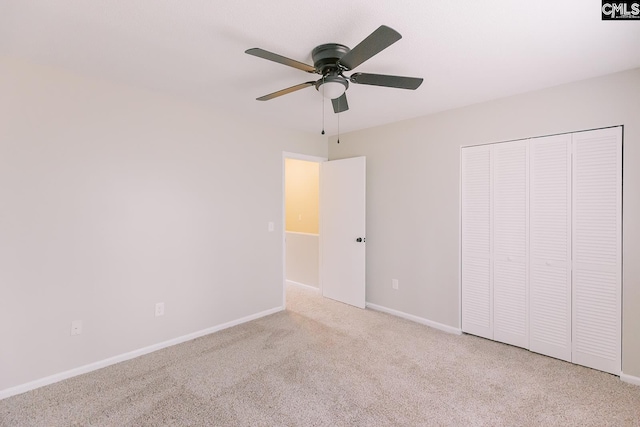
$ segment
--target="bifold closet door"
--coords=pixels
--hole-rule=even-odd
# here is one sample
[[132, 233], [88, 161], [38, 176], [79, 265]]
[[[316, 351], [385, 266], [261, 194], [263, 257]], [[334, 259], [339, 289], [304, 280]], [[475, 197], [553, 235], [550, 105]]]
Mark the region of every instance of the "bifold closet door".
[[462, 298], [461, 302], [462, 318], [462, 331], [487, 338], [493, 339], [493, 330], [491, 262], [491, 146], [486, 146], [462, 148], [461, 153], [461, 197], [462, 201], [461, 218], [462, 237], [461, 246], [462, 265], [461, 276]]
[[528, 145], [526, 141], [495, 144], [493, 148], [492, 175], [493, 211], [493, 335], [495, 340], [521, 347], [528, 348], [528, 239], [527, 235], [528, 219]]
[[619, 375], [621, 368], [621, 220], [622, 196], [622, 127], [573, 133], [573, 186], [572, 190], [573, 208], [573, 231], [572, 244], [573, 248], [572, 315], [572, 362]]
[[530, 251], [529, 314], [530, 350], [567, 361], [571, 360], [571, 185], [571, 134], [530, 139]]
[[461, 240], [462, 331], [529, 349], [539, 353], [618, 375], [621, 370], [622, 127], [604, 129], [461, 149], [462, 176], [461, 191]]

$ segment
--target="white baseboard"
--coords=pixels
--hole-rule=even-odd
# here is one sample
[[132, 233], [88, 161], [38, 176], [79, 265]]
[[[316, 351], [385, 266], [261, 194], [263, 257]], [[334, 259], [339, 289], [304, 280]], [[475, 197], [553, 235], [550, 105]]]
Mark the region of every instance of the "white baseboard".
[[321, 290], [317, 287], [294, 281], [288, 280], [286, 280], [286, 284], [289, 285], [297, 286], [302, 287], [318, 292]]
[[390, 314], [399, 317], [421, 324], [449, 333], [457, 335], [461, 335], [462, 331], [458, 328], [453, 327], [433, 321], [413, 315], [396, 310], [370, 303], [366, 302], [366, 307], [374, 310]]
[[0, 391], [0, 400], [67, 379], [73, 377], [93, 371], [121, 362], [128, 360], [194, 339], [225, 329], [260, 318], [285, 310], [283, 306], [280, 306], [235, 320], [202, 330], [126, 353], [122, 354], [56, 374], [6, 389]]
[[632, 384], [638, 386], [640, 386], [640, 377], [633, 376], [622, 373], [620, 375], [620, 379], [624, 382]]

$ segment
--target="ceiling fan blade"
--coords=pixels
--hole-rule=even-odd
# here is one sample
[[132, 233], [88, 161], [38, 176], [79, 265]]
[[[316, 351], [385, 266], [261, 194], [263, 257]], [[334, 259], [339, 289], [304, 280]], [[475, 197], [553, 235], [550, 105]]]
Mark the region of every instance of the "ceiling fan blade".
[[339, 63], [349, 70], [353, 69], [402, 38], [402, 36], [396, 31], [389, 27], [382, 25], [349, 52], [340, 59]]
[[317, 72], [314, 67], [304, 63], [290, 59], [280, 55], [258, 48], [252, 48], [245, 51], [245, 53], [258, 57], [272, 61], [292, 67], [311, 73]]
[[353, 83], [388, 87], [415, 90], [422, 84], [423, 80], [422, 78], [407, 77], [399, 76], [374, 74], [362, 73], [355, 73], [348, 79]]
[[303, 83], [284, 89], [272, 93], [255, 99], [261, 101], [265, 101], [270, 100], [274, 98], [294, 92], [307, 87], [315, 85], [316, 82], [312, 81]]
[[332, 99], [333, 108], [335, 113], [340, 113], [348, 110], [349, 109], [346, 95], [346, 92], [339, 97], [340, 98]]

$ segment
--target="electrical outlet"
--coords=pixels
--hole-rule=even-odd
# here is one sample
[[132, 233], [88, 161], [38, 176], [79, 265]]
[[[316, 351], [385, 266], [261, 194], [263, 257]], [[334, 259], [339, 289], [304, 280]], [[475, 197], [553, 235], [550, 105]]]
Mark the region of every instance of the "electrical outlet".
[[156, 303], [155, 308], [155, 316], [163, 316], [164, 314], [164, 308], [165, 310], [164, 303], [162, 302], [160, 303]]
[[392, 289], [397, 290], [399, 289], [399, 286], [398, 279], [392, 279]]
[[80, 335], [82, 332], [82, 320], [73, 320], [71, 324], [71, 335]]

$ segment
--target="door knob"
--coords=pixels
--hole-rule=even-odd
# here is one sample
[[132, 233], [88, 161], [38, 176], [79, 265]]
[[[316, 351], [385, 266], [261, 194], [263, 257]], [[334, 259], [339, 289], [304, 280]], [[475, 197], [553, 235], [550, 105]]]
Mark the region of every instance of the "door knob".
[[366, 238], [364, 238], [358, 237], [356, 240], [356, 242], [366, 242]]

